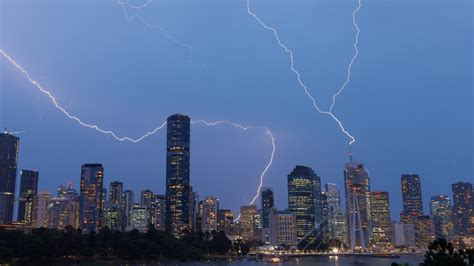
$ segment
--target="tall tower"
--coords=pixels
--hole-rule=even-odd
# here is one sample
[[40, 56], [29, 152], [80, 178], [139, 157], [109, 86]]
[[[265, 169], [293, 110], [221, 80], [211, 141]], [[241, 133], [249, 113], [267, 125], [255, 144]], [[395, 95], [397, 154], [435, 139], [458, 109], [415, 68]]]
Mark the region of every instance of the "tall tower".
[[441, 238], [448, 239], [451, 235], [453, 227], [452, 226], [452, 218], [451, 220], [452, 207], [450, 198], [446, 195], [435, 195], [431, 197], [430, 206], [430, 212], [433, 219], [435, 230], [435, 238]]
[[262, 207], [261, 205], [262, 211], [262, 227], [265, 228], [269, 228], [269, 224], [270, 214], [272, 210], [274, 207], [274, 193], [272, 188], [263, 188], [261, 193]]
[[7, 132], [3, 133], [0, 133], [0, 224], [7, 224], [12, 223], [13, 215], [14, 197], [17, 170], [19, 147], [19, 138], [15, 136], [11, 135]]
[[104, 169], [101, 164], [83, 164], [81, 170], [80, 197], [80, 228], [86, 233], [93, 231], [97, 232], [102, 227], [103, 191], [103, 187]]
[[391, 228], [390, 211], [389, 196], [388, 192], [381, 192], [377, 191], [371, 193], [371, 214], [372, 228], [371, 243], [376, 246], [380, 248], [386, 248], [390, 247], [391, 241], [391, 234], [390, 232]]
[[32, 220], [32, 205], [34, 196], [36, 196], [38, 191], [38, 182], [39, 174], [37, 171], [27, 170], [22, 170], [20, 176], [20, 188], [19, 195], [20, 193], [18, 208], [17, 220], [24, 223], [31, 224]]
[[191, 230], [190, 207], [190, 119], [188, 116], [180, 114], [175, 114], [167, 118], [167, 143], [166, 166], [166, 231], [176, 237], [180, 236], [183, 230]]
[[453, 202], [453, 217], [454, 231], [456, 235], [466, 236], [470, 235], [474, 235], [474, 201], [473, 188], [472, 183], [466, 182], [460, 182], [452, 184]]
[[297, 165], [288, 176], [288, 198], [289, 210], [296, 215], [297, 238], [300, 242], [311, 235], [316, 236], [321, 235], [315, 229], [320, 227], [322, 220], [321, 191], [319, 176], [309, 167]]
[[370, 182], [369, 177], [362, 163], [350, 162], [345, 164], [344, 176], [345, 186], [346, 206], [348, 233], [348, 242], [350, 245], [352, 250], [367, 248], [369, 239], [369, 224], [371, 211], [370, 192]]
[[109, 202], [116, 204], [123, 205], [123, 183], [118, 181], [114, 181], [110, 183], [109, 188]]
[[423, 215], [423, 209], [420, 178], [417, 174], [404, 174], [401, 178], [402, 196], [403, 206], [403, 210], [401, 214], [401, 220], [405, 223], [416, 224], [418, 217]]

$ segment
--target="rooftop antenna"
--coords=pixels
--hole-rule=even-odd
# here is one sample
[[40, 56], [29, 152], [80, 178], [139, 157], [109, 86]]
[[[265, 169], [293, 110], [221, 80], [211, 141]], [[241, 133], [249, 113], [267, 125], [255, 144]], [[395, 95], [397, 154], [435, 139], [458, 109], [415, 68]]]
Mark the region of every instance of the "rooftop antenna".
[[349, 159], [352, 164], [353, 161], [352, 146], [353, 145], [349, 145]]

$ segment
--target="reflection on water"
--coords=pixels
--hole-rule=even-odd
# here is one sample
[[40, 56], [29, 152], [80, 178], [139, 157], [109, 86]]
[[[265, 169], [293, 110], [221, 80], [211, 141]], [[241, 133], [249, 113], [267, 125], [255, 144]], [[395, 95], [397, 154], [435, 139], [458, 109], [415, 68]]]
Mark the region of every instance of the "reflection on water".
[[117, 262], [101, 262], [81, 264], [82, 265], [91, 265], [95, 266], [108, 265], [135, 266], [150, 266], [154, 265], [173, 266], [181, 265], [186, 266], [237, 266], [241, 265], [258, 266], [262, 265], [295, 266], [323, 265], [346, 266], [352, 265], [371, 266], [379, 266], [390, 265], [394, 262], [401, 263], [405, 263], [409, 265], [418, 265], [423, 260], [423, 256], [411, 256], [407, 255], [399, 258], [385, 258], [363, 257], [345, 257], [341, 256], [319, 257], [310, 257], [292, 258], [288, 261], [278, 263], [274, 263], [250, 261], [234, 261], [224, 262], [220, 261], [198, 262], [148, 262], [144, 263], [136, 262], [117, 264]]

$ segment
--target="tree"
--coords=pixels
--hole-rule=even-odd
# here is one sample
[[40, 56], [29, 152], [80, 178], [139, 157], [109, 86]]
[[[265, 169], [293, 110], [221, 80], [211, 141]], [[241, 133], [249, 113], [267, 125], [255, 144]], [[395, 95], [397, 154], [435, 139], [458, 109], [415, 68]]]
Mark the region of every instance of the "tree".
[[445, 239], [436, 239], [428, 245], [428, 250], [425, 254], [424, 262], [420, 265], [427, 266], [440, 266], [444, 265], [453, 266], [463, 266], [467, 265], [466, 261], [467, 257], [464, 253], [464, 251], [462, 255], [454, 249], [453, 243], [448, 243]]

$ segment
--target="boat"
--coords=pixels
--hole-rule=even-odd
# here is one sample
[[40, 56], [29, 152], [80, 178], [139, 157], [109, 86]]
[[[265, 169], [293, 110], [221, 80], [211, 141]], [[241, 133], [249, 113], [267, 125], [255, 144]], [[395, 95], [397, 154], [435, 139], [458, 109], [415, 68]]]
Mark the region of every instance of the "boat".
[[277, 257], [273, 257], [269, 258], [268, 262], [273, 263], [280, 263], [282, 261], [281, 258]]

